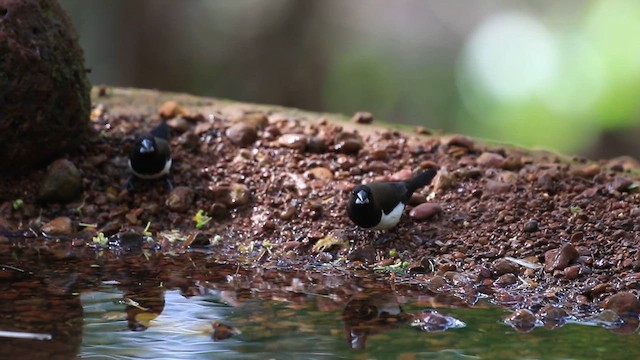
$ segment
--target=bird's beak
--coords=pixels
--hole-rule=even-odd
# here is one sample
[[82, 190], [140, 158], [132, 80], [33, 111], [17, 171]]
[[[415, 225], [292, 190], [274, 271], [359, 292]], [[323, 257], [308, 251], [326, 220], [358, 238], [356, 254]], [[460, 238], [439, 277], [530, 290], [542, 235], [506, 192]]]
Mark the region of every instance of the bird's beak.
[[356, 194], [356, 198], [355, 203], [359, 205], [361, 204], [365, 204], [369, 203], [369, 200], [367, 194], [364, 190], [362, 190], [357, 193]]
[[143, 139], [141, 143], [140, 152], [141, 153], [149, 153], [155, 151], [153, 143], [150, 139]]

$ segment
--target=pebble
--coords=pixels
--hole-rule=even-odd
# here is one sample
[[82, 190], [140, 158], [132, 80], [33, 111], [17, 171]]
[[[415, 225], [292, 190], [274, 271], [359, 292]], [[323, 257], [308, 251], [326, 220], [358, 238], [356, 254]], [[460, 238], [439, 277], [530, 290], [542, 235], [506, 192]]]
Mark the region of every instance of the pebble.
[[334, 175], [332, 171], [330, 169], [323, 167], [316, 167], [309, 170], [305, 173], [306, 176], [311, 178], [321, 180], [326, 182], [330, 182], [334, 179]]
[[303, 134], [284, 134], [279, 137], [278, 142], [281, 146], [297, 150], [304, 150], [308, 143], [307, 137]]
[[53, 202], [66, 203], [79, 198], [82, 192], [82, 178], [80, 172], [72, 162], [66, 159], [59, 159], [50, 164], [39, 192], [39, 200], [46, 203]]
[[372, 113], [368, 112], [356, 112], [351, 119], [351, 121], [356, 123], [363, 124], [368, 124], [372, 123], [374, 119]]
[[608, 188], [612, 191], [614, 190], [620, 192], [627, 192], [630, 190], [630, 186], [633, 184], [633, 180], [623, 176], [616, 176], [613, 182], [608, 185]]
[[504, 287], [506, 286], [515, 284], [518, 281], [517, 276], [511, 273], [507, 273], [502, 275], [497, 279], [494, 282], [495, 285], [500, 287]]
[[508, 316], [505, 320], [505, 322], [519, 332], [524, 333], [531, 331], [536, 325], [537, 319], [533, 312], [527, 309], [519, 309], [514, 312]]
[[208, 188], [212, 192], [216, 202], [219, 202], [227, 206], [232, 207], [239, 207], [248, 204], [251, 197], [251, 192], [245, 184], [234, 183], [229, 185], [213, 185]]
[[410, 179], [414, 174], [410, 169], [403, 169], [396, 172], [390, 176], [390, 181], [402, 181]]
[[636, 315], [640, 314], [640, 300], [632, 292], [623, 291], [615, 294], [607, 298], [603, 303], [603, 308], [615, 311], [617, 314], [622, 315], [632, 313]]
[[538, 222], [535, 220], [531, 220], [524, 224], [523, 229], [524, 232], [530, 233], [538, 231], [539, 227]]
[[186, 115], [188, 114], [187, 110], [180, 105], [180, 104], [175, 101], [167, 101], [161, 105], [158, 112], [161, 117], [168, 119], [180, 116]]
[[409, 215], [414, 219], [419, 221], [428, 219], [442, 212], [442, 208], [440, 204], [436, 203], [429, 203], [425, 202], [415, 207], [410, 211]]
[[338, 152], [346, 154], [357, 154], [363, 147], [363, 140], [361, 136], [357, 133], [345, 132], [340, 132], [336, 137], [335, 142], [334, 149]]
[[269, 120], [267, 116], [263, 113], [259, 112], [253, 112], [251, 113], [247, 113], [233, 119], [234, 122], [244, 123], [245, 124], [250, 125], [257, 129], [262, 129], [266, 128], [269, 124]]
[[194, 197], [194, 191], [190, 187], [182, 186], [178, 186], [173, 189], [168, 196], [165, 204], [171, 211], [180, 212], [184, 212], [188, 211], [191, 207]]
[[564, 309], [548, 304], [538, 310], [537, 314], [538, 318], [542, 321], [545, 327], [551, 329], [561, 326], [565, 323], [568, 316], [567, 312]]
[[457, 134], [446, 137], [442, 140], [444, 145], [449, 146], [458, 146], [470, 150], [474, 148], [474, 141], [470, 138], [466, 136], [465, 136]]
[[485, 192], [489, 194], [502, 194], [511, 191], [513, 185], [506, 183], [489, 179], [487, 179], [485, 184], [484, 187]]
[[315, 136], [311, 136], [308, 141], [307, 150], [312, 153], [324, 153], [327, 151], [328, 147], [325, 140], [322, 138]]
[[505, 162], [505, 158], [498, 154], [490, 152], [483, 152], [476, 160], [477, 164], [483, 167], [488, 168], [502, 168]]
[[230, 140], [234, 144], [241, 147], [246, 147], [252, 144], [258, 139], [256, 127], [243, 123], [236, 123], [225, 130], [225, 134]]
[[573, 245], [566, 243], [560, 249], [556, 249], [548, 250], [545, 254], [545, 264], [544, 268], [545, 272], [552, 272], [556, 270], [562, 270], [566, 268], [569, 264], [577, 259], [579, 255], [577, 251]]
[[510, 261], [505, 259], [501, 258], [493, 261], [490, 268], [493, 275], [497, 277], [510, 273], [513, 274], [518, 274], [518, 269], [516, 265]]
[[72, 234], [73, 230], [72, 223], [71, 219], [67, 217], [62, 216], [54, 219], [46, 223], [42, 228], [43, 232], [49, 235], [68, 235]]

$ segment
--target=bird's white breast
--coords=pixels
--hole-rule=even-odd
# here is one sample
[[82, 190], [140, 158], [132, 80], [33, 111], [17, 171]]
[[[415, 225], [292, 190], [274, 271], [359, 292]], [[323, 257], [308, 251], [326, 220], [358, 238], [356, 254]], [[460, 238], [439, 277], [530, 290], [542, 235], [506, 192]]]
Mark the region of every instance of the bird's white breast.
[[386, 230], [392, 228], [397, 225], [400, 220], [402, 214], [405, 206], [403, 203], [399, 203], [389, 214], [385, 214], [382, 210], [382, 216], [380, 221], [378, 225], [372, 228], [378, 230]]

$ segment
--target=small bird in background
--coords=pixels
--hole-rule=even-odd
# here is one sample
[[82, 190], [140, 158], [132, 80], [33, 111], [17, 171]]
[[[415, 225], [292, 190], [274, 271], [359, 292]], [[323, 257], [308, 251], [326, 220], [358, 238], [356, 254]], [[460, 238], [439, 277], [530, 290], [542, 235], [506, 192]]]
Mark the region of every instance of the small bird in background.
[[125, 186], [129, 191], [133, 191], [133, 177], [146, 180], [151, 180], [166, 177], [167, 187], [171, 190], [173, 186], [169, 178], [172, 163], [171, 152], [168, 140], [169, 138], [169, 130], [167, 122], [163, 121], [149, 133], [142, 136], [137, 139], [134, 147], [129, 156], [129, 169], [132, 174], [128, 179]]
[[416, 190], [431, 183], [431, 182], [438, 172], [434, 169], [430, 169], [421, 173], [406, 181], [386, 182], [374, 182], [357, 186], [351, 191], [347, 209], [348, 216], [359, 227], [376, 230], [386, 230], [395, 227], [399, 222], [404, 209], [412, 195]]

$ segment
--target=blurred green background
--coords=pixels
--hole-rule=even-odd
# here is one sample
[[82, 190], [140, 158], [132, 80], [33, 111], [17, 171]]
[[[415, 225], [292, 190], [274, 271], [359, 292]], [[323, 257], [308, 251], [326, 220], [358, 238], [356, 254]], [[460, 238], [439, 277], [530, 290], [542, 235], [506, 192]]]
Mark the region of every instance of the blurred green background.
[[442, 1], [400, 0], [391, 2], [382, 0], [244, 0], [222, 1], [198, 0], [60, 0], [78, 31], [93, 84], [150, 88], [295, 107], [316, 111], [351, 114], [357, 111], [371, 111], [378, 120], [417, 125], [533, 147], [538, 147], [597, 158], [630, 155], [637, 158], [640, 145], [640, 0], [559, 1], [457, 0]]

